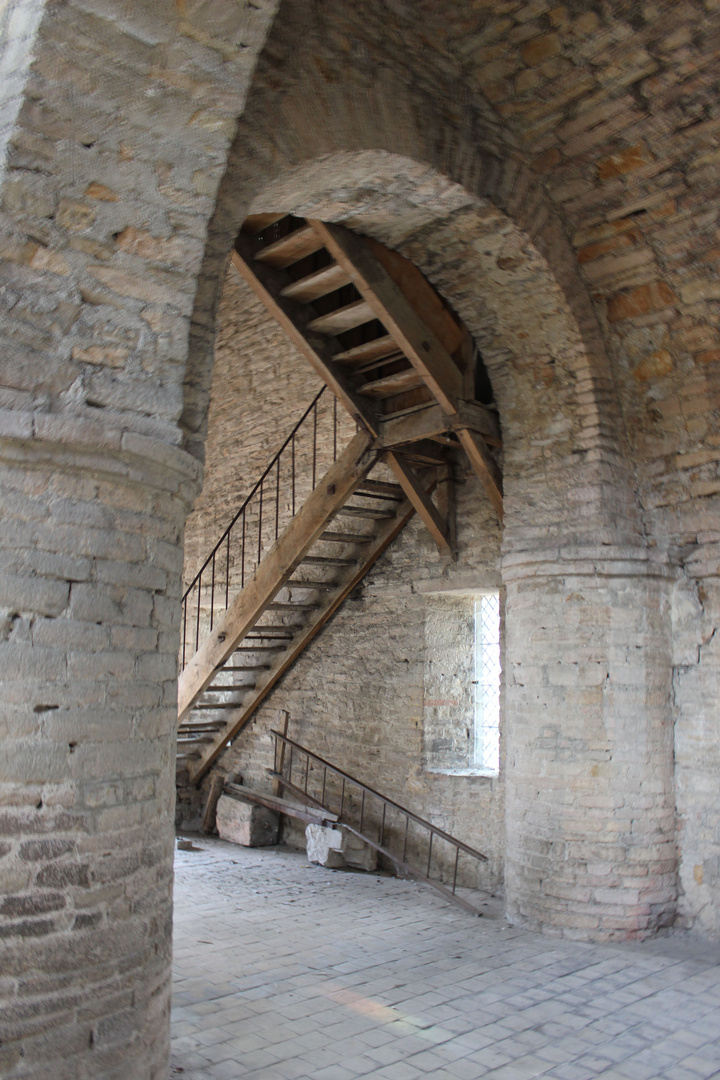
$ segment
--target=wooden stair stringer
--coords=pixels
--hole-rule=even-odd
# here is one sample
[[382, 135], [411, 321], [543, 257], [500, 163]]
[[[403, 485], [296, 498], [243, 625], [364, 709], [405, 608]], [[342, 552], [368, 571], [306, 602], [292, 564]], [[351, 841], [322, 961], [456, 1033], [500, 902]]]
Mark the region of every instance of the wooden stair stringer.
[[225, 725], [211, 743], [206, 743], [199, 756], [188, 764], [190, 783], [197, 783], [226, 747], [227, 742], [235, 738], [249, 722], [256, 710], [280, 679], [335, 613], [345, 600], [413, 517], [415, 509], [409, 500], [404, 500], [398, 507], [392, 519], [385, 520], [369, 545], [362, 551], [362, 557], [355, 566], [349, 568], [336, 591], [326, 597], [326, 603], [309, 617], [297, 636], [289, 643], [287, 648], [272, 667], [250, 691], [247, 697], [225, 721]]
[[211, 683], [217, 670], [226, 662], [242, 640], [272, 603], [276, 595], [332, 519], [372, 468], [376, 457], [370, 452], [373, 439], [365, 432], [358, 432], [317, 486], [260, 563], [253, 577], [221, 616], [183, 671], [178, 681], [178, 721], [182, 721], [199, 697]]

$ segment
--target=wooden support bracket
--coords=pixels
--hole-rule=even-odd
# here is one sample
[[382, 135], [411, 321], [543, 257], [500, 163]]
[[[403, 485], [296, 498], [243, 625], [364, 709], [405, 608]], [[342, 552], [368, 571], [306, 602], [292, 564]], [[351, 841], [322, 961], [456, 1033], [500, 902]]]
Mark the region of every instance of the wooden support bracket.
[[497, 465], [482, 438], [468, 428], [459, 428], [456, 433], [466, 453], [475, 472], [478, 476], [490, 501], [498, 514], [498, 518], [502, 523], [503, 510], [502, 479]]
[[407, 497], [426, 526], [442, 553], [452, 555], [452, 550], [448, 535], [447, 524], [442, 518], [418, 476], [410, 466], [394, 451], [388, 451], [385, 457]]

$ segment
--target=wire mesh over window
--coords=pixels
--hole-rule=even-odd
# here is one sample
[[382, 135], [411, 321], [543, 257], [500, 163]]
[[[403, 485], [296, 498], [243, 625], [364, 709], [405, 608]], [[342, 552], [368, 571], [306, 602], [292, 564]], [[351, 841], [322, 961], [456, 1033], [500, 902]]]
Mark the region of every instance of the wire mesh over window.
[[500, 601], [498, 592], [480, 597], [475, 603], [475, 698], [474, 721], [474, 767], [497, 773], [499, 766], [499, 702], [501, 665], [500, 658]]

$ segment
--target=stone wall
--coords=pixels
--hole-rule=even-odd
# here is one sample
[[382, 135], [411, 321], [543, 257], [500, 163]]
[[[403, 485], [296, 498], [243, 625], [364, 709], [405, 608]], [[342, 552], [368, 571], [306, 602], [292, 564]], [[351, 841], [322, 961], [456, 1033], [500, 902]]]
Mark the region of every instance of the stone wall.
[[[506, 876], [516, 918], [560, 933], [643, 934], [671, 916], [676, 887], [667, 875], [670, 733], [674, 719], [681, 919], [701, 932], [718, 933], [717, 871], [720, 848], [717, 788], [718, 446], [718, 17], [716, 0], [631, 5], [619, 0], [596, 9], [512, 0], [499, 6], [291, 0], [273, 2], [73, 0], [38, 7], [4, 3], [1, 219], [3, 350], [0, 366], [2, 479], [3, 627], [14, 670], [28, 673], [29, 686], [3, 685], [3, 720], [10, 732], [3, 779], [10, 906], [2, 915], [13, 975], [0, 986], [13, 1002], [1, 1066], [7, 1075], [156, 1078], [166, 1071], [164, 1026], [150, 1049], [146, 1018], [127, 1001], [162, 1003], [168, 972], [170, 721], [179, 585], [179, 531], [203, 455], [218, 299], [228, 248], [247, 209], [296, 209], [363, 227], [408, 253], [456, 306], [486, 354], [504, 423], [506, 492], [503, 574], [508, 590], [508, 648], [526, 668], [506, 680], [506, 717], [518, 716], [519, 759], [508, 754], [505, 789], [517, 860]], [[80, 868], [47, 875], [21, 845], [50, 837], [58, 822]], [[605, 894], [591, 876], [598, 831], [606, 864], [635, 868]], [[74, 915], [100, 913], [103, 921], [85, 950], [70, 948]], [[163, 880], [140, 911], [130, 868], [137, 860]], [[128, 861], [98, 899], [108, 851], [127, 842]], [[29, 1010], [44, 1033], [21, 1064], [17, 1038]], [[598, 829], [599, 797], [624, 825], [619, 862], [610, 828]], [[525, 776], [549, 777], [532, 818], [526, 813]], [[597, 734], [597, 746], [575, 760], [579, 698], [586, 732]], [[98, 669], [102, 711], [75, 699]], [[154, 821], [154, 855], [136, 830], [144, 812]], [[481, 518], [465, 522], [483, 567]], [[87, 987], [101, 987], [92, 1018], [80, 1013]], [[127, 958], [130, 985], [114, 996], [112, 980]], [[53, 657], [41, 635], [69, 627]], [[149, 760], [155, 793], [133, 788]], [[613, 756], [613, 770], [593, 774], [599, 752]], [[98, 530], [109, 530], [121, 548], [97, 546]], [[122, 1032], [123, 1043], [97, 1050], [110, 1030]], [[591, 683], [599, 664], [618, 686]], [[562, 638], [568, 610], [579, 642]], [[429, 562], [420, 560], [420, 580], [434, 581]], [[127, 705], [138, 684], [150, 701]], [[101, 645], [93, 663], [73, 656]], [[87, 623], [79, 645], [72, 623]], [[398, 649], [398, 665], [418, 654]], [[86, 799], [110, 800], [102, 813]]]
[[0, 4], [3, 35], [0, 134], [7, 150], [0, 175], [0, 302], [4, 334], [0, 370], [0, 615], [2, 762], [0, 766], [0, 929], [3, 956], [0, 983], [0, 1073], [5, 1077], [164, 1080], [168, 1068], [177, 649], [184, 521], [201, 484], [200, 462], [179, 445], [188, 334], [207, 225], [236, 117], [242, 109], [252, 67], [273, 12], [272, 5], [142, 4], [90, 0], [73, 4]]

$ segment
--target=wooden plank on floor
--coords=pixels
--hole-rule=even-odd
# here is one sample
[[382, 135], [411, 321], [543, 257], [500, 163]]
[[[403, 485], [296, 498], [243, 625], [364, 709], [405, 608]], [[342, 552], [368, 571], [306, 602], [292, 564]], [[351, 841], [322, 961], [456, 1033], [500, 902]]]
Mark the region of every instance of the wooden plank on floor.
[[237, 800], [252, 803], [307, 822], [321, 824], [326, 821], [334, 823], [338, 821], [338, 815], [324, 809], [300, 805], [279, 796], [249, 788], [244, 785], [229, 783], [224, 785], [224, 793]]

